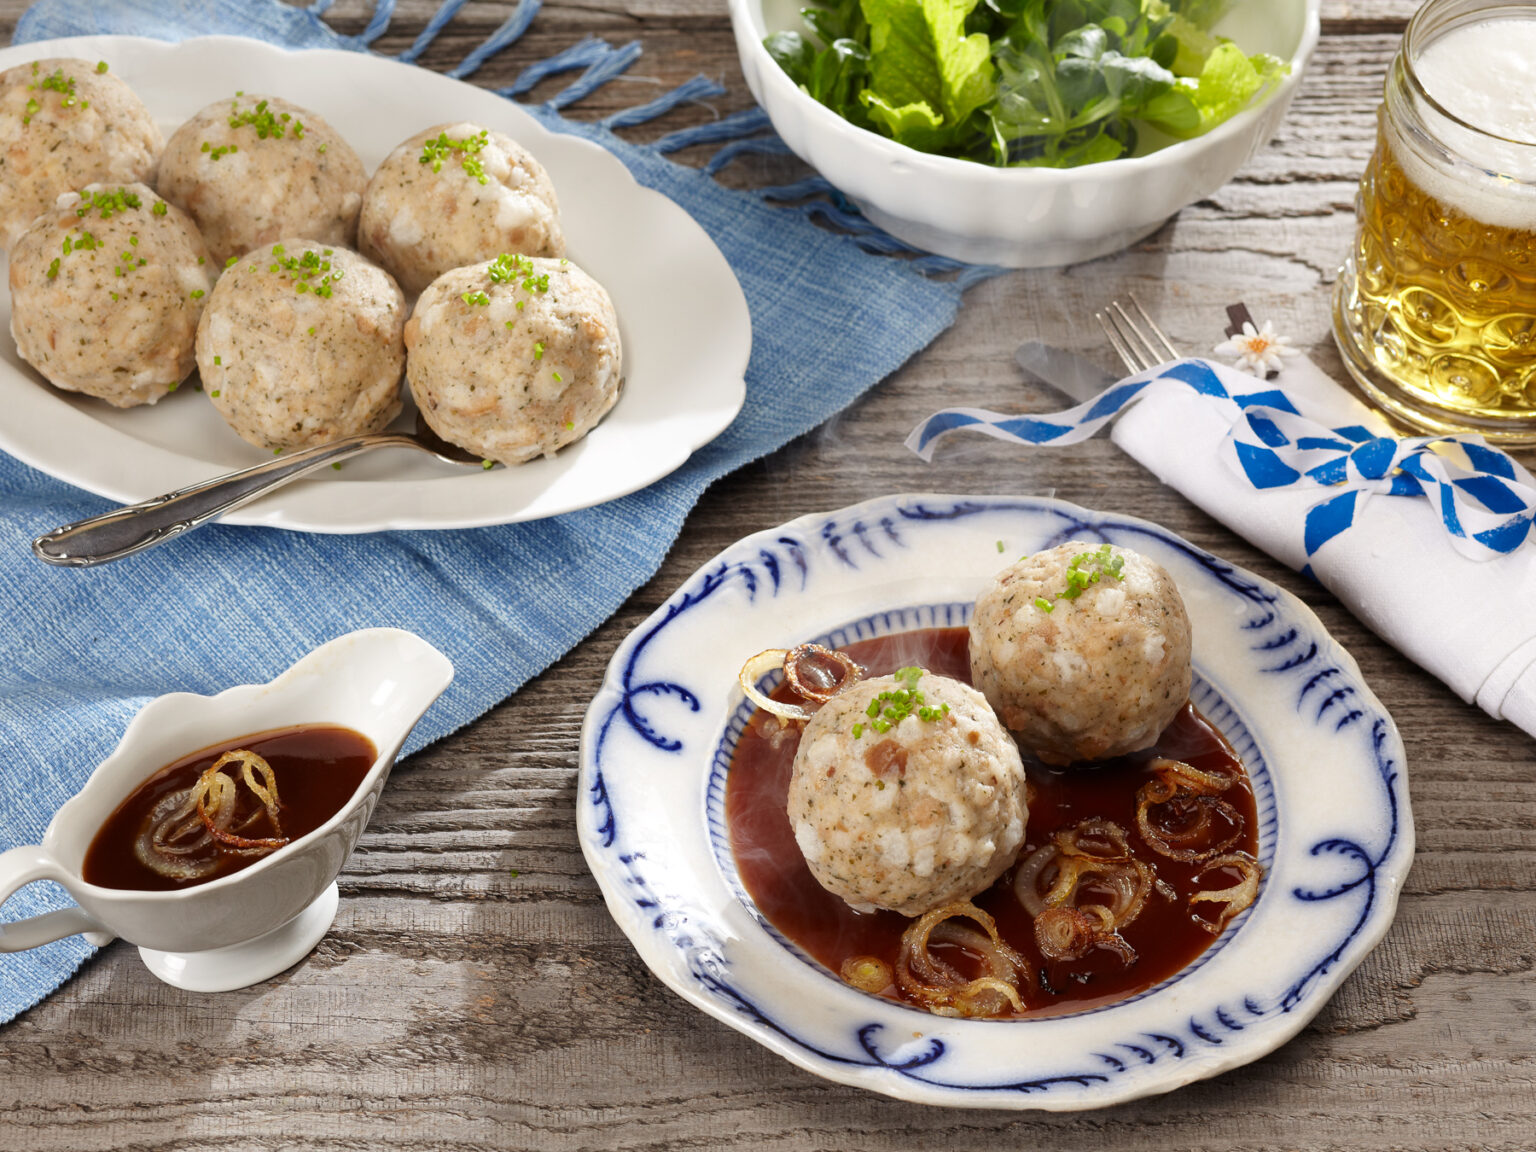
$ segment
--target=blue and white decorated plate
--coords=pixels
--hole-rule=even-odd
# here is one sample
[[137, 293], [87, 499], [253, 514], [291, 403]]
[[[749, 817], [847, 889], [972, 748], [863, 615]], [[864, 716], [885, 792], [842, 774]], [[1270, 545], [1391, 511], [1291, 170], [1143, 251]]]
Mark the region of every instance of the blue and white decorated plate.
[[[656, 976], [690, 1002], [817, 1075], [909, 1100], [956, 1106], [1064, 1109], [1098, 1107], [1168, 1090], [1255, 1060], [1295, 1035], [1386, 932], [1414, 851], [1401, 738], [1354, 663], [1297, 598], [1147, 522], [1038, 498], [902, 495], [802, 519], [739, 541], [700, 569], [620, 646], [583, 726], [578, 826], [582, 846], [612, 914]], [[1151, 555], [1175, 576], [1194, 626], [1195, 703], [1228, 737], [1250, 771], [1258, 806], [1264, 883], [1257, 901], [1193, 964], [1166, 982], [1121, 1003], [1060, 1017], [1007, 1021], [945, 1019], [858, 992], [792, 948], [759, 917], [737, 878], [724, 822], [724, 782], [734, 743], [751, 711], [735, 681], [740, 664], [761, 650], [813, 640], [834, 644], [889, 632], [965, 623], [978, 589], [1012, 558], [1072, 539], [1107, 541]]]

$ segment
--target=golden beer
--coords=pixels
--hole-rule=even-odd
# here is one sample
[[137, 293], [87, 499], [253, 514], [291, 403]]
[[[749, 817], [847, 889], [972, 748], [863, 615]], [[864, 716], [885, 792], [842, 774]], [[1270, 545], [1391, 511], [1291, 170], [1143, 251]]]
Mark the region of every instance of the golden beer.
[[1527, 112], [1509, 103], [1522, 81], [1495, 68], [1488, 52], [1515, 52], [1526, 90], [1536, 85], [1536, 28], [1536, 6], [1495, 5], [1477, 0], [1430, 0], [1413, 19], [1388, 77], [1376, 148], [1359, 186], [1357, 241], [1341, 272], [1336, 294], [1335, 333], [1351, 374], [1372, 397], [1416, 427], [1435, 432], [1475, 431], [1505, 443], [1536, 443], [1536, 104]]

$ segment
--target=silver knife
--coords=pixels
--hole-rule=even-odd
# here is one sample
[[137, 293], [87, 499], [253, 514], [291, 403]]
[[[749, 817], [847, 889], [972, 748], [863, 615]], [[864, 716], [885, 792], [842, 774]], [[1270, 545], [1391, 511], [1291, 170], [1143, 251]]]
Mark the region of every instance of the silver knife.
[[1036, 379], [1058, 390], [1076, 402], [1084, 402], [1096, 396], [1119, 379], [1116, 375], [1106, 372], [1097, 365], [1075, 353], [1036, 341], [1028, 341], [1018, 347], [1014, 357], [1020, 368]]

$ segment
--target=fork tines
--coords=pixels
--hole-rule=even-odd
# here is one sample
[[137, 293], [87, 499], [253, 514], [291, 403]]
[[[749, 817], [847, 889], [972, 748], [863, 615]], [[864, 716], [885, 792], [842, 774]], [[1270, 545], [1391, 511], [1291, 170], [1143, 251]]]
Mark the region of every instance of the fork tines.
[[1129, 296], [1130, 308], [1118, 300], [1110, 303], [1106, 310], [1095, 314], [1111, 345], [1130, 371], [1139, 372], [1166, 361], [1179, 358], [1179, 353], [1163, 331], [1152, 319], [1132, 292]]

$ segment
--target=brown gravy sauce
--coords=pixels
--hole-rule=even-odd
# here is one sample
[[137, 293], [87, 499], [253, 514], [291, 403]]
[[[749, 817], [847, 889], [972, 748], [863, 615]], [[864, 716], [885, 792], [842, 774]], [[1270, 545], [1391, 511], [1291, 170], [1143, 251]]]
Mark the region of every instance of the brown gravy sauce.
[[254, 751], [270, 764], [276, 778], [283, 832], [291, 842], [324, 824], [350, 800], [378, 755], [371, 739], [354, 730], [339, 726], [309, 725], [249, 735], [189, 754], [154, 773], [123, 801], [97, 832], [86, 853], [81, 871], [85, 882], [107, 888], [158, 891], [182, 889], [237, 872], [265, 858], [222, 852], [218, 867], [209, 874], [191, 880], [161, 876], [138, 859], [134, 846], [156, 803], [168, 793], [188, 788], [224, 753], [238, 748]]
[[[1114, 1003], [1158, 984], [1188, 965], [1217, 938], [1191, 920], [1187, 897], [1197, 890], [1228, 887], [1231, 875], [1217, 870], [1195, 880], [1199, 865], [1172, 860], [1150, 849], [1136, 830], [1136, 792], [1151, 776], [1145, 765], [1155, 755], [1171, 757], [1208, 771], [1225, 771], [1239, 778], [1222, 796], [1244, 817], [1243, 833], [1229, 850], [1258, 855], [1256, 806], [1248, 777], [1227, 741], [1188, 704], [1150, 751], [1089, 766], [1057, 770], [1024, 755], [1029, 791], [1029, 816], [1021, 862], [1055, 832], [1091, 815], [1111, 819], [1127, 831], [1134, 852], [1180, 893], [1176, 902], [1153, 893], [1141, 914], [1120, 933], [1139, 957], [1130, 967], [1104, 948], [1095, 948], [1079, 961], [1045, 963], [1035, 944], [1032, 919], [1014, 895], [1012, 868], [973, 902], [995, 916], [1003, 939], [1025, 956], [1039, 980], [1036, 992], [1025, 991], [1026, 1017], [1058, 1015]], [[777, 726], [774, 717], [758, 710], [744, 730], [733, 755], [726, 786], [726, 816], [738, 875], [762, 915], [791, 942], [836, 974], [847, 958], [870, 955], [895, 965], [902, 933], [912, 921], [894, 912], [859, 913], [820, 886], [803, 860], [787, 815], [788, 786], [799, 735], [779, 739], [777, 748], [763, 732]], [[970, 683], [967, 629], [929, 629], [856, 642], [842, 649], [874, 677], [911, 664]], [[964, 960], [939, 947], [934, 951], [959, 967]], [[782, 684], [773, 696], [790, 698]], [[893, 987], [885, 995], [901, 999]]]

